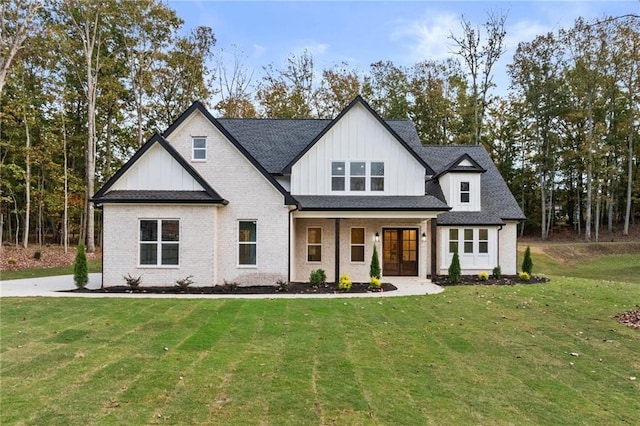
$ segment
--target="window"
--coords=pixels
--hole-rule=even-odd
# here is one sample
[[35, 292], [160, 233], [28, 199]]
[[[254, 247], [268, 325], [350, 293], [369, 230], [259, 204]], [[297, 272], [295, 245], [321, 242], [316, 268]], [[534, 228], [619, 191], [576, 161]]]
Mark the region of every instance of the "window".
[[331, 191], [345, 191], [345, 162], [332, 162], [331, 177], [332, 175], [331, 184]]
[[461, 203], [469, 203], [470, 201], [470, 187], [469, 182], [460, 182], [460, 199]]
[[242, 266], [257, 266], [257, 222], [255, 221], [239, 221], [239, 235], [238, 240], [239, 248], [238, 263]]
[[365, 191], [366, 179], [366, 162], [350, 162], [350, 191]]
[[365, 262], [365, 228], [351, 228], [351, 262]]
[[179, 220], [140, 220], [140, 252], [139, 257], [140, 261], [140, 265], [173, 266], [179, 264]]
[[482, 254], [487, 254], [488, 252], [488, 229], [479, 229], [479, 243], [478, 252]]
[[449, 232], [449, 253], [453, 253], [458, 252], [458, 240], [459, 236], [458, 229], [450, 229]]
[[321, 262], [322, 258], [322, 229], [317, 227], [312, 228], [307, 228], [307, 262]]
[[206, 138], [202, 137], [195, 137], [192, 139], [193, 145], [193, 160], [206, 160], [207, 156], [207, 147]]
[[371, 162], [371, 178], [370, 191], [384, 191], [384, 162]]
[[464, 253], [473, 253], [473, 233], [474, 235], [473, 229], [464, 229]]

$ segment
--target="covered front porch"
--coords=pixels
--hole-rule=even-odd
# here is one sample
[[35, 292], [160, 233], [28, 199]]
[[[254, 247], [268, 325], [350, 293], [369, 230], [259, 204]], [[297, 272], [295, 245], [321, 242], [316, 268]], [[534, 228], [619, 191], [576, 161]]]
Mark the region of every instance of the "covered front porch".
[[436, 265], [435, 257], [437, 252], [436, 243], [437, 239], [433, 232], [436, 215], [434, 211], [296, 211], [292, 212], [290, 235], [290, 281], [308, 281], [311, 271], [322, 268], [327, 276], [327, 281], [334, 282], [343, 274], [347, 274], [353, 282], [368, 282], [373, 251], [377, 249], [383, 280], [392, 282], [393, 278], [424, 279], [432, 274]]

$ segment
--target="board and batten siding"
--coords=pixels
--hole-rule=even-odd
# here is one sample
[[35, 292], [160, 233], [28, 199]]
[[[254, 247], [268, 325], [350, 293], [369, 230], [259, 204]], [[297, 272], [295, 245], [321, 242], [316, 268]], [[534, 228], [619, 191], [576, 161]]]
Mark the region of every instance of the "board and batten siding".
[[[439, 178], [439, 182], [448, 205], [452, 207], [452, 211], [481, 211], [481, 173], [458, 173], [452, 172], [444, 175]], [[470, 199], [468, 203], [462, 203], [460, 197], [460, 182], [469, 182], [470, 195]]]
[[203, 191], [202, 186], [159, 144], [155, 144], [128, 170], [124, 173], [112, 187], [111, 190], [163, 190], [186, 191]]
[[[293, 165], [291, 175], [291, 194], [296, 195], [424, 195], [425, 168], [407, 150], [370, 112], [360, 105], [355, 105], [307, 152]], [[367, 163], [367, 180], [369, 180], [371, 162], [384, 162], [384, 191], [359, 191], [355, 192], [345, 191], [331, 192], [331, 164], [335, 161], [345, 161], [347, 169], [346, 180], [348, 184], [349, 161], [363, 161]]]
[[[197, 110], [166, 138], [171, 144], [191, 165], [224, 199], [228, 200], [228, 205], [218, 208], [217, 215], [215, 240], [206, 242], [215, 247], [216, 253], [214, 275], [215, 284], [222, 284], [226, 281], [246, 285], [275, 285], [278, 280], [286, 280], [288, 273], [288, 261], [289, 208], [284, 203], [284, 197], [226, 137], [206, 118]], [[257, 221], [257, 266], [238, 266], [238, 222], [241, 220]], [[207, 161], [191, 161], [192, 140], [194, 136], [207, 138]]]

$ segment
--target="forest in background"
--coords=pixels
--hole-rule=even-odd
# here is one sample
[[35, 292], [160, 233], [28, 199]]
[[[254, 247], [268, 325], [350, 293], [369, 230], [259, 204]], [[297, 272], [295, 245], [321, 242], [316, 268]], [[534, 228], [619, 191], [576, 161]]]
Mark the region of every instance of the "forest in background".
[[0, 5], [0, 241], [14, 245], [75, 243], [82, 238], [91, 252], [100, 244], [100, 213], [88, 199], [155, 132], [162, 133], [195, 99], [203, 102], [217, 117], [333, 118], [360, 93], [384, 119], [412, 119], [424, 144], [481, 144], [487, 148], [528, 219], [520, 231], [547, 240], [557, 228], [573, 230], [589, 242], [617, 229], [626, 235], [640, 213], [640, 142], [640, 16], [603, 17], [596, 21], [576, 20], [573, 25], [519, 44], [508, 66], [510, 85], [505, 95], [496, 95], [492, 69], [504, 52], [506, 14], [487, 12], [485, 25], [477, 27], [461, 16], [459, 36], [449, 37], [455, 57], [446, 61], [425, 60], [409, 67], [382, 60], [361, 71], [344, 62], [325, 69], [315, 69], [312, 53], [290, 54], [284, 64], [267, 64], [259, 71], [244, 66], [242, 52], [233, 52], [233, 63], [224, 62], [212, 27], [198, 27], [180, 36], [184, 22], [167, 6], [159, 0], [7, 0]]

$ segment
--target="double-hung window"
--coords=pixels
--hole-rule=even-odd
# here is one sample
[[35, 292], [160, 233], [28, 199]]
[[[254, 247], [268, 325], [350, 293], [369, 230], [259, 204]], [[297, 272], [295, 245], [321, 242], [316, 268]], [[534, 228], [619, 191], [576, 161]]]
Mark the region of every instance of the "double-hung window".
[[458, 243], [459, 235], [459, 230], [455, 228], [451, 228], [450, 230], [449, 228], [449, 253], [453, 253], [458, 252], [459, 248], [459, 241]]
[[307, 262], [322, 262], [322, 228], [316, 227], [311, 227], [307, 229]]
[[331, 191], [345, 191], [345, 162], [331, 162]]
[[484, 228], [480, 229], [479, 230], [479, 239], [478, 252], [481, 254], [487, 254], [488, 252], [488, 229]]
[[139, 261], [140, 265], [149, 266], [175, 266], [179, 265], [179, 220], [171, 219], [144, 219], [140, 221], [140, 244]]
[[365, 228], [355, 227], [351, 229], [351, 243], [350, 241], [351, 249], [351, 257], [350, 255], [351, 262], [365, 262]]
[[465, 181], [461, 182], [460, 183], [460, 202], [463, 203], [469, 203], [470, 201], [470, 186], [469, 182]]
[[350, 162], [350, 191], [366, 191], [366, 162]]
[[370, 172], [371, 176], [370, 181], [370, 191], [384, 191], [384, 162], [372, 162], [370, 166]]
[[205, 161], [207, 158], [207, 141], [205, 137], [192, 137], [192, 145], [193, 149], [192, 154], [192, 159], [199, 161]]
[[464, 253], [473, 253], [474, 251], [474, 230], [472, 229], [464, 229]]
[[257, 266], [257, 221], [253, 220], [243, 220], [239, 222], [238, 247], [238, 264], [241, 266]]

